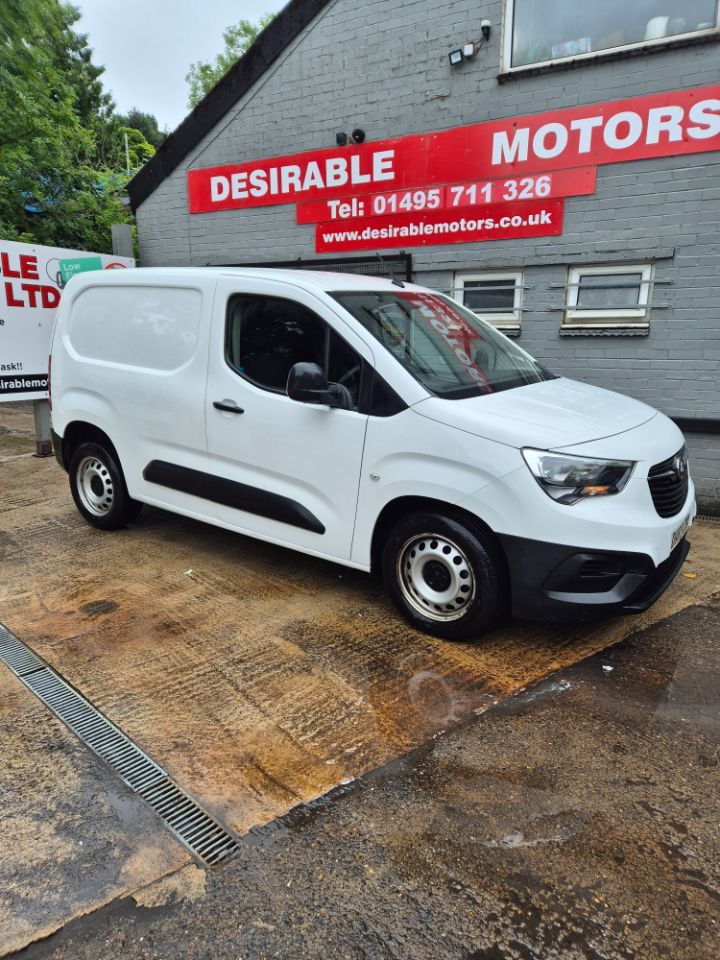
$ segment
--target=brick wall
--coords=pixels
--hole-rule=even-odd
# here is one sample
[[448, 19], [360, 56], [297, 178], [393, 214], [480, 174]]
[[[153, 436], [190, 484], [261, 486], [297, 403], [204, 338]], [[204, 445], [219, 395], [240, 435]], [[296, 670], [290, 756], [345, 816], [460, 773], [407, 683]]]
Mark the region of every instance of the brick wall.
[[[141, 261], [145, 265], [269, 261], [314, 257], [314, 227], [296, 225], [293, 205], [188, 216], [185, 179], [186, 169], [334, 146], [336, 131], [362, 126], [371, 140], [492, 119], [718, 82], [719, 46], [712, 43], [585, 65], [571, 70], [517, 78], [498, 84], [503, 2], [488, 0], [479, 7], [469, 0], [335, 0], [254, 87], [138, 210]], [[523, 269], [525, 287], [520, 344], [558, 373], [586, 380], [642, 399], [672, 416], [720, 418], [720, 237], [716, 229], [720, 204], [720, 154], [713, 153], [599, 167], [596, 195], [567, 199], [562, 237], [431, 247], [412, 251], [417, 282], [450, 290], [455, 270]], [[648, 336], [561, 336], [562, 307], [568, 266], [578, 263], [624, 263], [654, 260], [656, 282]], [[720, 504], [720, 437], [694, 435], [689, 443], [702, 502]], [[488, 17], [493, 25], [490, 41], [473, 60], [450, 72], [447, 51], [480, 36], [480, 20]]]

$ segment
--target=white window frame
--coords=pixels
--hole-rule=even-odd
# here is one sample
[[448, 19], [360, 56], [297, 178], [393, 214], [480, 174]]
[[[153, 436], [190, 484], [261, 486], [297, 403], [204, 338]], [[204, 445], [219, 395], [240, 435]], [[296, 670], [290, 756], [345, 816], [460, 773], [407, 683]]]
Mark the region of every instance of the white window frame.
[[702, 31], [695, 30], [686, 33], [663, 37], [653, 40], [645, 40], [597, 51], [567, 57], [563, 57], [516, 66], [512, 66], [512, 57], [514, 16], [515, 0], [505, 0], [505, 14], [503, 24], [503, 38], [502, 42], [503, 58], [501, 72], [507, 74], [555, 65], [595, 59], [625, 51], [662, 46], [675, 41], [690, 38], [698, 38], [716, 35], [720, 37], [720, 1], [716, 6], [714, 26]]
[[[650, 262], [636, 264], [577, 266], [569, 268], [563, 326], [572, 328], [606, 326], [645, 327], [649, 326], [650, 303], [653, 280], [653, 266]], [[638, 307], [585, 309], [577, 305], [581, 277], [586, 276], [611, 275], [619, 276], [639, 273], [641, 276], [638, 303]]]
[[476, 312], [480, 317], [501, 330], [508, 330], [519, 331], [521, 324], [523, 277], [523, 271], [479, 272], [460, 271], [455, 273], [453, 295], [457, 299], [468, 309], [472, 309], [465, 302], [464, 296], [466, 282], [481, 281], [514, 280], [514, 299], [512, 311], [504, 313], [484, 312]]

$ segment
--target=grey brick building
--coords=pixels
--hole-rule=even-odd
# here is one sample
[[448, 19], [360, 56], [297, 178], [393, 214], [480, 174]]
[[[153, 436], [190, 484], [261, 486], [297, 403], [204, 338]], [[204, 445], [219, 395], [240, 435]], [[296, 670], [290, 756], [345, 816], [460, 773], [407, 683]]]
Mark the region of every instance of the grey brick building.
[[[720, 512], [720, 138], [719, 31], [717, 0], [607, 0], [602, 4], [579, 4], [573, 0], [292, 0], [244, 57], [175, 132], [129, 186], [137, 218], [142, 265], [275, 264], [296, 261], [313, 268], [322, 259], [346, 269], [365, 269], [354, 260], [372, 261], [373, 253], [316, 254], [314, 224], [297, 224], [294, 203], [189, 213], [187, 171], [335, 148], [337, 131], [365, 130], [367, 149], [379, 141], [499, 120], [673, 92], [705, 89], [704, 125], [694, 127], [703, 152], [686, 152], [687, 127], [671, 132], [678, 113], [662, 114], [664, 155], [606, 163], [597, 160], [595, 191], [565, 198], [561, 235], [501, 239], [383, 248], [383, 257], [404, 253], [414, 281], [449, 292], [488, 316], [555, 372], [624, 392], [652, 404], [675, 419], [686, 432], [699, 498], [704, 508]], [[454, 66], [448, 56], [472, 41], [475, 51]], [[490, 21], [489, 37], [483, 37], [482, 21]], [[631, 137], [632, 121], [618, 133]], [[476, 181], [492, 175], [479, 169]]]

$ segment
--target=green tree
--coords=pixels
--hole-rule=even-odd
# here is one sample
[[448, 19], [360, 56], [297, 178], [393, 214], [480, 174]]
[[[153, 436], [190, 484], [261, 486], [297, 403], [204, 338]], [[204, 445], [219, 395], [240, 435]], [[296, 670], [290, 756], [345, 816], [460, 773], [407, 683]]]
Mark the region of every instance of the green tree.
[[260, 34], [274, 18], [275, 14], [265, 14], [256, 25], [245, 19], [239, 21], [237, 25], [229, 27], [223, 34], [224, 48], [212, 61], [198, 61], [192, 64], [185, 78], [189, 85], [188, 104], [191, 109], [195, 107], [249, 48]]
[[110, 251], [110, 224], [132, 221], [123, 201], [127, 180], [124, 137], [128, 135], [132, 166], [141, 166], [155, 150], [142, 134], [114, 114], [114, 105], [101, 80], [103, 68], [94, 64], [86, 37], [72, 30], [80, 15], [75, 8], [58, 0], [3, 0], [0, 21], [0, 232], [2, 238], [104, 251]]
[[88, 35], [75, 33], [74, 26], [80, 18], [80, 10], [66, 3], [60, 3], [60, 23], [61, 31], [54, 45], [54, 56], [56, 68], [66, 79], [72, 91], [74, 109], [82, 126], [90, 129], [99, 121], [107, 120], [113, 115], [114, 105], [110, 94], [105, 91], [101, 78], [105, 68], [93, 63], [93, 52], [88, 43]]
[[128, 127], [140, 132], [148, 143], [150, 143], [156, 150], [166, 138], [166, 132], [160, 131], [157, 120], [154, 115], [140, 111], [138, 108], [132, 108], [128, 113], [119, 117], [124, 126]]
[[106, 121], [97, 125], [95, 130], [94, 153], [94, 161], [92, 165], [97, 169], [115, 171], [127, 171], [125, 144], [126, 134], [128, 139], [130, 170], [135, 171], [154, 155], [155, 147], [147, 141], [142, 132], [126, 123], [126, 118], [120, 115], [114, 115]]
[[77, 157], [90, 149], [90, 140], [82, 129], [75, 109], [72, 86], [57, 65], [57, 44], [63, 31], [62, 9], [59, 4], [47, 4], [37, 0], [9, 0], [0, 20], [0, 44], [4, 52], [0, 62], [0, 229], [5, 236], [21, 234], [27, 225], [27, 207], [42, 196], [58, 178], [71, 171]]

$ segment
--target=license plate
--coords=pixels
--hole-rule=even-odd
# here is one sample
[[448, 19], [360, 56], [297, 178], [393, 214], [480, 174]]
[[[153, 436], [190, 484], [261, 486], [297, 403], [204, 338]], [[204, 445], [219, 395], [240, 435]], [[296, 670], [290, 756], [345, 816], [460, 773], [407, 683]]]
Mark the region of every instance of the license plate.
[[691, 521], [691, 513], [686, 518], [674, 532], [672, 536], [671, 547], [671, 553], [681, 540], [689, 528]]

